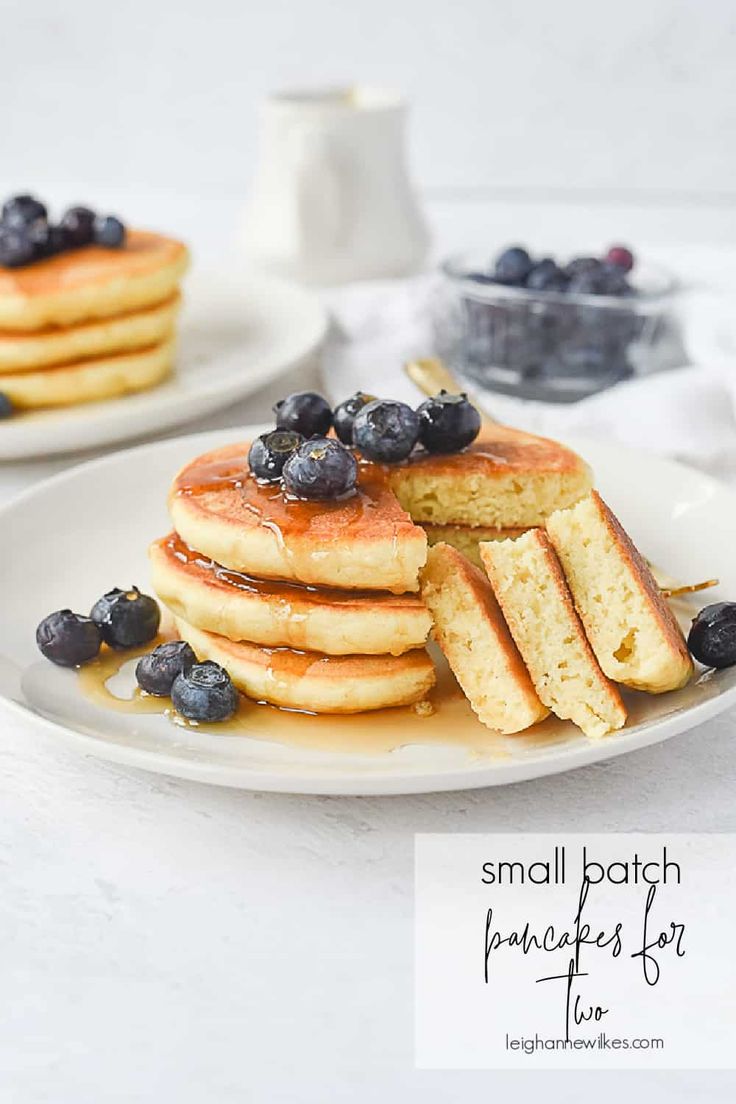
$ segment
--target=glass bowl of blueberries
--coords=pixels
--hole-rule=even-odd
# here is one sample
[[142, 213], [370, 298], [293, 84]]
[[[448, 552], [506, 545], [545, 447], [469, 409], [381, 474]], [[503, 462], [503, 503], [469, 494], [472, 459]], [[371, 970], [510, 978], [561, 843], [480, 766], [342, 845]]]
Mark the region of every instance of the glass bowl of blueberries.
[[489, 264], [488, 257], [462, 253], [448, 258], [442, 266], [449, 290], [437, 319], [437, 342], [440, 354], [462, 373], [489, 389], [526, 398], [557, 402], [576, 401], [629, 378], [682, 364], [684, 355], [674, 308], [677, 285], [672, 277], [657, 266], [638, 264], [631, 250], [623, 245], [612, 246], [601, 256], [576, 256], [568, 260], [548, 256], [534, 257], [524, 246], [505, 247]]

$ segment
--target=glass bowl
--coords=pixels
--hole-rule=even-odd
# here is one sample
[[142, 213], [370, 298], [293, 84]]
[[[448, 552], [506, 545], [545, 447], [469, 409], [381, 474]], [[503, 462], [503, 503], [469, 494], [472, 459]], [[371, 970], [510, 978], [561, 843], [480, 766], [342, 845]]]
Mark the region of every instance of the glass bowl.
[[446, 287], [435, 321], [437, 350], [454, 368], [489, 389], [532, 399], [560, 402], [580, 400], [630, 377], [682, 365], [684, 354], [674, 307], [677, 286], [674, 278], [657, 266], [640, 263], [628, 278], [636, 294], [624, 297], [532, 290], [498, 284], [482, 271], [488, 263], [488, 254], [453, 255], [441, 265]]

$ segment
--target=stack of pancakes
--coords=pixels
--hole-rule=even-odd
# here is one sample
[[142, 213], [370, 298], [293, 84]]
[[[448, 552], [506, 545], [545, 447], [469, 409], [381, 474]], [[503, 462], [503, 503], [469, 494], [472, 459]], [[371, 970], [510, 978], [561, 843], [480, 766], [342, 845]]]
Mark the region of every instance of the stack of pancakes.
[[175, 616], [178, 633], [191, 644], [200, 659], [213, 659], [227, 669], [236, 685], [249, 697], [288, 708], [327, 713], [346, 713], [419, 702], [435, 682], [434, 668], [425, 646], [432, 619], [419, 593], [419, 575], [427, 559], [428, 526], [449, 527], [459, 540], [477, 543], [478, 537], [539, 525], [551, 511], [576, 503], [590, 488], [590, 474], [584, 462], [562, 446], [503, 427], [489, 425], [469, 449], [455, 455], [416, 454], [405, 464], [386, 466], [361, 462], [356, 493], [341, 501], [289, 501], [279, 486], [259, 484], [248, 470], [248, 443], [226, 447], [192, 461], [175, 479], [168, 502], [175, 532], [155, 542], [150, 550], [154, 589]]
[[175, 325], [179, 301], [178, 284], [188, 264], [187, 248], [178, 241], [150, 232], [129, 231], [124, 247], [112, 249], [93, 244], [15, 269], [0, 269], [0, 389], [18, 410], [66, 405], [108, 398], [145, 389], [157, 384], [170, 372], [173, 362]]

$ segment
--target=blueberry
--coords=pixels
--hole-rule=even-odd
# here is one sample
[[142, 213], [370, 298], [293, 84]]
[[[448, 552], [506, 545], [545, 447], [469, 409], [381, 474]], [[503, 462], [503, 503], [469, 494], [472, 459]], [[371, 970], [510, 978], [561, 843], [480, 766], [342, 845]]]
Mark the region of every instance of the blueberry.
[[252, 473], [259, 480], [267, 482], [278, 482], [281, 478], [284, 466], [288, 459], [304, 440], [301, 434], [286, 430], [274, 430], [257, 438], [251, 445], [248, 456], [248, 462]]
[[283, 469], [284, 490], [295, 497], [314, 500], [339, 498], [353, 490], [357, 482], [358, 466], [354, 454], [336, 440], [329, 438], [312, 438], [302, 444], [288, 459]]
[[707, 667], [724, 668], [736, 664], [736, 602], [720, 602], [708, 606], [701, 610], [693, 621], [688, 638], [688, 646], [694, 658]]
[[443, 389], [438, 395], [428, 399], [417, 410], [420, 421], [419, 440], [429, 452], [448, 453], [457, 452], [466, 447], [474, 440], [480, 431], [481, 419], [479, 412], [468, 400], [466, 394], [450, 394]]
[[526, 279], [532, 267], [532, 262], [528, 252], [523, 247], [514, 246], [504, 250], [496, 259], [494, 270], [495, 279], [500, 283], [517, 286], [521, 286]]
[[334, 410], [333, 419], [335, 431], [339, 439], [347, 446], [351, 446], [353, 442], [353, 424], [355, 417], [360, 410], [370, 402], [375, 401], [375, 396], [369, 395], [358, 390], [354, 395], [341, 403]]
[[569, 280], [585, 272], [595, 271], [600, 268], [602, 262], [597, 258], [589, 256], [579, 256], [574, 258], [565, 266], [564, 271]]
[[29, 194], [22, 194], [11, 197], [3, 204], [2, 213], [2, 221], [9, 226], [16, 226], [29, 224], [39, 219], [47, 219], [47, 210], [44, 204]]
[[292, 430], [301, 434], [305, 437], [324, 436], [332, 426], [332, 411], [327, 401], [321, 396], [313, 392], [299, 392], [290, 395], [276, 404], [273, 409], [276, 415], [276, 424], [278, 429]]
[[634, 266], [635, 260], [632, 251], [625, 246], [615, 245], [610, 248], [606, 255], [606, 261], [622, 270], [625, 273], [630, 272]]
[[141, 593], [137, 587], [133, 587], [129, 590], [113, 589], [97, 601], [91, 611], [90, 616], [97, 624], [106, 643], [115, 648], [122, 649], [137, 647], [154, 638], [158, 630], [160, 619], [160, 611], [157, 603], [153, 598]]
[[52, 241], [52, 229], [48, 222], [44, 219], [38, 219], [28, 225], [26, 231], [33, 248], [34, 259], [41, 259], [50, 255], [52, 251], [51, 243]]
[[34, 259], [34, 247], [26, 228], [22, 226], [14, 226], [0, 225], [0, 266], [12, 268], [20, 267], [27, 264]]
[[124, 245], [126, 237], [126, 229], [123, 223], [117, 218], [113, 216], [98, 216], [94, 221], [94, 241], [99, 245], [111, 248], [119, 248]]
[[568, 289], [571, 294], [590, 295], [607, 295], [611, 293], [612, 280], [603, 265], [599, 264], [594, 268], [580, 271], [571, 277]]
[[170, 695], [174, 681], [181, 674], [189, 670], [197, 661], [195, 653], [189, 644], [183, 641], [172, 641], [161, 644], [150, 653], [142, 657], [136, 666], [135, 674], [138, 684], [143, 690], [152, 695], [165, 697]]
[[15, 412], [15, 408], [10, 398], [4, 393], [0, 391], [0, 420], [1, 420], [11, 417]]
[[525, 286], [531, 290], [542, 291], [561, 291], [566, 288], [568, 281], [566, 274], [560, 269], [552, 258], [545, 258], [533, 266], [526, 279]]
[[98, 655], [102, 641], [100, 629], [94, 621], [86, 617], [78, 615], [67, 608], [53, 613], [42, 620], [36, 629], [36, 642], [44, 657], [61, 666], [70, 667], [86, 663]]
[[405, 403], [391, 400], [375, 400], [362, 408], [354, 420], [353, 431], [353, 443], [367, 459], [379, 462], [398, 462], [408, 457], [417, 441], [419, 433], [419, 415]]
[[92, 242], [94, 235], [95, 214], [92, 210], [83, 206], [75, 206], [67, 210], [63, 216], [60, 225], [63, 232], [66, 244], [70, 248], [76, 248], [84, 246]]
[[216, 722], [226, 720], [236, 712], [239, 702], [239, 695], [228, 673], [219, 665], [211, 661], [193, 664], [188, 670], [178, 674], [173, 683], [171, 690], [172, 703], [178, 712], [187, 719], [202, 722]]

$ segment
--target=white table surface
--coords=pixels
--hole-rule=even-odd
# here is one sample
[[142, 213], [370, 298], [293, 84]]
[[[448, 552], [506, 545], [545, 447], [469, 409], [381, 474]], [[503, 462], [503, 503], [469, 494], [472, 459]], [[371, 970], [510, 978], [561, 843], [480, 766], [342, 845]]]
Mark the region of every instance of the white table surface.
[[[402, 798], [307, 798], [227, 791], [125, 769], [68, 751], [51, 734], [0, 709], [0, 1099], [19, 1104], [97, 1104], [101, 1101], [256, 1102], [482, 1101], [503, 1092], [521, 1100], [613, 1102], [625, 1091], [647, 1101], [732, 1100], [736, 1077], [716, 1073], [586, 1074], [433, 1073], [414, 1070], [412, 1055], [412, 862], [415, 831], [736, 831], [736, 713], [731, 712], [660, 746], [565, 775], [500, 789]], [[466, 245], [480, 220], [497, 238], [515, 217], [539, 228], [553, 223], [557, 238], [574, 223], [569, 209], [445, 203], [432, 207], [442, 245]], [[652, 241], [665, 244], [675, 222], [691, 243], [728, 239], [728, 212], [689, 213], [657, 213]], [[264, 420], [287, 384], [279, 383], [233, 409], [191, 427], [197, 430]], [[608, 209], [586, 210], [576, 217], [604, 239], [652, 231], [651, 211], [617, 211], [619, 232], [612, 235]], [[71, 462], [59, 460], [0, 466], [0, 501]], [[215, 251], [215, 234], [200, 245]]]

